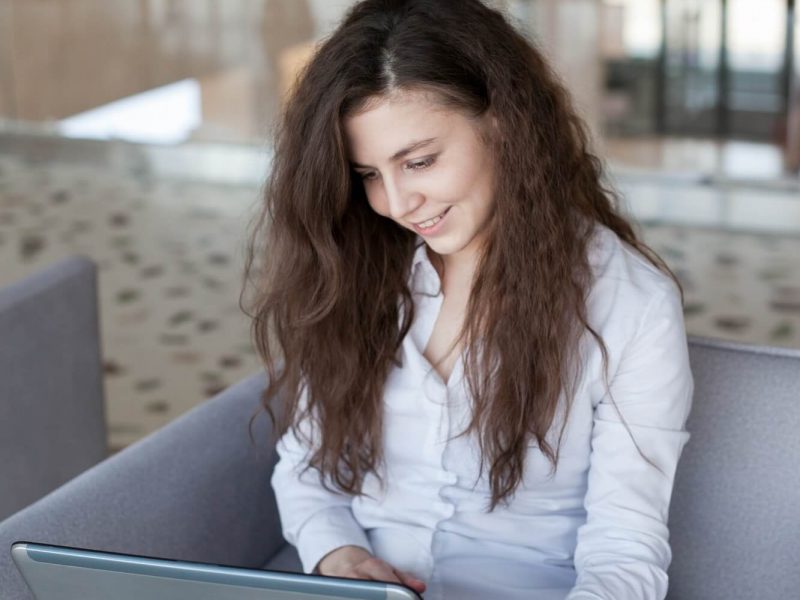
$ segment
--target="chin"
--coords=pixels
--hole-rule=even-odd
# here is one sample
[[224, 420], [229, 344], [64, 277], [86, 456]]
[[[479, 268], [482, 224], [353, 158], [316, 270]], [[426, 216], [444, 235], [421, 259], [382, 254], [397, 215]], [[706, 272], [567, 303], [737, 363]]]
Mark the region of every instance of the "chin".
[[446, 256], [458, 254], [460, 252], [467, 246], [467, 243], [460, 239], [437, 239], [433, 238], [431, 239], [425, 240], [430, 249], [442, 256]]

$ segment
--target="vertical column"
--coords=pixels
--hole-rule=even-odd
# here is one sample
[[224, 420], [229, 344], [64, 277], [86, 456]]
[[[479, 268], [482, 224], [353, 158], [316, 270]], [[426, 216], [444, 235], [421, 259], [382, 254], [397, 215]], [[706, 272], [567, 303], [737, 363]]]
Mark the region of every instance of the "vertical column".
[[800, 35], [797, 34], [797, 30], [800, 25], [800, 17], [798, 13], [795, 0], [787, 0], [787, 31], [785, 75], [785, 80], [787, 104], [787, 118], [786, 147], [784, 157], [784, 165], [786, 170], [795, 174], [800, 173]]
[[13, 3], [5, 1], [0, 1], [0, 119], [12, 119], [17, 118], [16, 94], [17, 93], [13, 65], [13, 55], [14, 51], [13, 42], [14, 38]]
[[661, 40], [657, 62], [656, 84], [654, 110], [655, 109], [654, 121], [656, 133], [662, 136], [666, 134], [666, 116], [667, 104], [666, 100], [667, 60], [667, 48], [668, 32], [667, 27], [668, 17], [667, 13], [666, 0], [660, 0], [660, 18]]
[[721, 0], [721, 24], [720, 31], [721, 33], [719, 55], [718, 82], [718, 96], [716, 116], [716, 133], [719, 138], [727, 138], [729, 133], [730, 96], [729, 73], [728, 46], [728, 0]]
[[599, 31], [601, 20], [600, 0], [538, 0], [530, 13], [530, 26], [532, 33], [571, 92], [576, 107], [589, 127], [595, 142], [600, 142], [600, 116], [602, 99], [603, 71]]

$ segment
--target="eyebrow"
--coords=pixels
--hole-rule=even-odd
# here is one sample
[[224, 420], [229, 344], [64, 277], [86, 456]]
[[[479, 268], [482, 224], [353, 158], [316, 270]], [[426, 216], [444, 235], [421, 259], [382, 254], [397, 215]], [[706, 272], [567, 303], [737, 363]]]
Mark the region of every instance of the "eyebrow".
[[[434, 137], [418, 141], [413, 142], [404, 148], [395, 153], [390, 159], [391, 162], [394, 162], [421, 148], [425, 147], [436, 141], [438, 138]], [[351, 161], [351, 165], [355, 168], [371, 168], [371, 167], [354, 162]]]

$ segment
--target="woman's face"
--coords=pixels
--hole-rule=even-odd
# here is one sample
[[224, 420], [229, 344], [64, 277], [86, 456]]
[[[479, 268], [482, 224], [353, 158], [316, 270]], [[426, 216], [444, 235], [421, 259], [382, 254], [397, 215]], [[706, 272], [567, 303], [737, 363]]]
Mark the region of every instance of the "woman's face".
[[444, 108], [422, 92], [406, 92], [401, 95], [377, 99], [368, 105], [367, 109], [343, 120], [351, 166], [362, 179], [369, 203], [374, 211], [419, 234], [433, 251], [445, 257], [472, 257], [480, 247], [493, 206], [493, 167], [488, 148], [479, 135], [486, 122], [472, 119], [459, 112]]

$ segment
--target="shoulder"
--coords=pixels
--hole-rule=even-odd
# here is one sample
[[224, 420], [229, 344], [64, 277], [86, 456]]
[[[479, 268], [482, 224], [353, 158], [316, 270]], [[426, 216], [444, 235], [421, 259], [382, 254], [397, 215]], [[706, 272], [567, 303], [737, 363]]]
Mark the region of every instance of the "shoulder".
[[679, 288], [670, 276], [660, 270], [634, 248], [625, 243], [611, 230], [598, 224], [588, 247], [588, 256], [594, 279], [587, 300], [587, 315], [592, 326], [611, 346], [624, 347], [644, 328], [659, 321], [669, 321], [674, 327], [683, 328], [682, 304]]
[[679, 289], [672, 278], [654, 265], [635, 248], [622, 241], [613, 231], [602, 225], [597, 224], [587, 250], [589, 262], [594, 279], [591, 294], [596, 295], [612, 295], [618, 301], [630, 302], [647, 305], [653, 298], [668, 295], [680, 297]]

